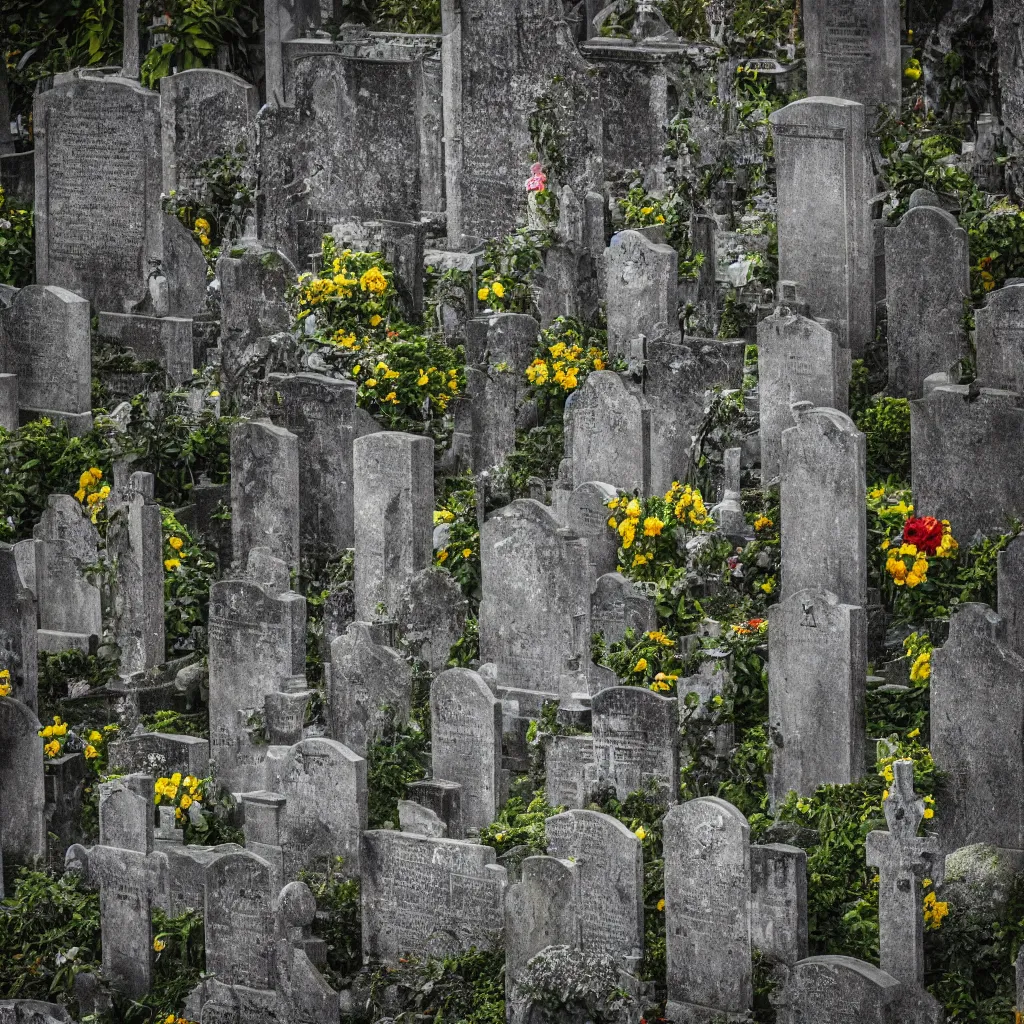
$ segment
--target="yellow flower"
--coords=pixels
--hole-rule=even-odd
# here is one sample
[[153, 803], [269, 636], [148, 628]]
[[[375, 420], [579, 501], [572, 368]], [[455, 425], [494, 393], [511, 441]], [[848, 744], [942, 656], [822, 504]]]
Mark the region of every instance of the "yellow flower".
[[398, 404], [397, 399], [396, 392], [392, 391], [385, 396], [384, 401], [390, 402], [393, 404]]
[[934, 810], [931, 808], [925, 808], [923, 812], [923, 819], [930, 819], [934, 817]]
[[923, 582], [923, 578], [912, 570], [906, 577], [906, 584], [908, 588], [913, 588]]
[[633, 673], [639, 673], [643, 672], [647, 669], [648, 665], [646, 658], [640, 658], [635, 665], [633, 669]]
[[80, 489], [74, 494], [75, 499], [81, 503], [85, 500], [86, 494], [85, 489]]
[[164, 566], [166, 571], [171, 571], [180, 567], [181, 563], [179, 559], [175, 558], [171, 558], [164, 561]]
[[438, 553], [437, 557], [439, 562], [444, 562], [448, 557], [449, 553], [447, 549], [448, 548], [444, 548]]
[[9, 669], [4, 669], [0, 671], [0, 680], [8, 680], [12, 677]]
[[209, 393], [211, 398], [216, 398], [220, 397], [220, 393], [219, 390], [213, 390]]
[[370, 388], [376, 387], [377, 383], [377, 379], [370, 377], [366, 382], [366, 386]]
[[885, 491], [883, 487], [879, 487], [869, 492], [868, 497], [873, 500], [876, 500], [884, 496]]
[[6, 697], [11, 695], [13, 687], [10, 682], [4, 681], [0, 681], [0, 697]]
[[917, 547], [913, 544], [903, 543], [897, 553], [901, 556], [908, 555], [913, 556], [917, 556]]
[[371, 328], [377, 327], [382, 321], [382, 317], [378, 314], [374, 314], [369, 321]]
[[388, 285], [387, 280], [378, 267], [372, 267], [363, 273], [359, 281], [360, 288], [364, 291], [368, 291], [378, 295], [386, 291]]
[[644, 828], [641, 826], [634, 833], [638, 839], [643, 840], [647, 834]]
[[81, 474], [79, 481], [80, 488], [83, 489], [92, 485], [93, 480], [89, 471], [86, 471]]
[[500, 299], [504, 297], [505, 291], [503, 286], [500, 281], [495, 281], [491, 287], [493, 294]]
[[176, 551], [180, 551], [182, 548], [184, 543], [182, 539], [176, 536], [172, 536], [168, 541], [170, 547]]
[[907, 733], [907, 738], [911, 739], [916, 738], [920, 735], [920, 728], [916, 728]]
[[645, 207], [641, 208], [640, 213], [644, 216], [650, 215], [654, 212], [654, 208], [650, 206]]
[[927, 651], [917, 656], [910, 670], [910, 678], [912, 682], [921, 682], [930, 678], [931, 670], [931, 652]]
[[205, 234], [201, 234], [199, 239], [202, 245], [205, 246], [210, 244], [210, 239], [208, 235], [204, 233]]
[[630, 518], [635, 520], [640, 518], [641, 508], [639, 502], [634, 498], [629, 501], [626, 507], [626, 515]]
[[454, 391], [458, 391], [459, 387], [458, 381], [453, 379], [448, 382], [448, 386], [450, 390]]
[[766, 594], [771, 594], [774, 589], [774, 578], [773, 578], [760, 585], [760, 589]]
[[755, 531], [759, 531], [765, 528], [771, 527], [773, 525], [773, 521], [769, 518], [762, 515], [755, 518], [754, 527]]
[[478, 290], [477, 295], [479, 301], [485, 301], [489, 298], [490, 292], [488, 287], [484, 286]]
[[154, 938], [153, 943], [153, 950], [158, 953], [163, 951], [167, 945], [158, 938]]
[[60, 746], [58, 742], [53, 740], [44, 745], [44, 753], [47, 757], [52, 758], [56, 757], [60, 751]]
[[650, 684], [650, 689], [659, 692], [671, 690], [671, 687], [669, 683], [663, 679], [657, 679]]
[[209, 230], [210, 226], [209, 222], [204, 218], [200, 217], [195, 220], [194, 225], [195, 229], [205, 232]]
[[84, 753], [84, 757], [87, 759], [96, 759], [99, 755], [97, 750], [91, 743], [86, 746]]
[[429, 384], [429, 377], [427, 373], [422, 373], [419, 377], [417, 381], [418, 386], [425, 386]]
[[102, 471], [98, 467], [90, 467], [88, 471], [94, 481], [97, 482], [102, 479], [103, 475]]
[[64, 723], [60, 723], [53, 726], [53, 735], [56, 737], [61, 737], [65, 736], [68, 730], [68, 725]]
[[663, 898], [659, 900], [656, 908], [659, 912], [663, 912], [665, 908], [665, 899]]
[[643, 522], [644, 536], [651, 537], [659, 536], [664, 526], [663, 521], [656, 517], [646, 517]]
[[181, 799], [179, 805], [182, 810], [186, 810], [191, 806], [192, 802], [192, 798], [188, 794], [184, 794]]
[[613, 516], [607, 520], [607, 524], [611, 529], [616, 529], [618, 525], [617, 519]]
[[882, 542], [880, 549], [884, 551], [888, 550], [890, 546], [890, 541], [887, 539]]
[[462, 558], [469, 558], [472, 554], [472, 548], [464, 548], [462, 551]]

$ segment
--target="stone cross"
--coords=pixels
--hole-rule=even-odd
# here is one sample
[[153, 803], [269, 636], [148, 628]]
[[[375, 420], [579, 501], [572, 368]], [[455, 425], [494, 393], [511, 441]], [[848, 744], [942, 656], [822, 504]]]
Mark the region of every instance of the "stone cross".
[[939, 849], [937, 840], [932, 836], [918, 837], [917, 832], [924, 816], [924, 802], [914, 793], [913, 760], [896, 760], [892, 765], [894, 777], [883, 807], [889, 831], [872, 831], [867, 838], [867, 863], [878, 869], [880, 880], [879, 904], [880, 962], [882, 969], [908, 987], [922, 988], [924, 980], [923, 928], [921, 879], [931, 872], [936, 865]]
[[124, 35], [122, 69], [122, 77], [138, 79], [140, 72], [139, 19], [139, 0], [124, 0]]

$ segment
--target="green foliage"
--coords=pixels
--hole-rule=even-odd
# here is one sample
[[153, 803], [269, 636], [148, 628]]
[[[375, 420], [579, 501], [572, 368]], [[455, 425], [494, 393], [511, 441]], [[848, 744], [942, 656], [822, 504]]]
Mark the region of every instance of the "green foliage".
[[166, 656], [170, 659], [205, 649], [210, 585], [216, 580], [217, 567], [215, 562], [177, 519], [171, 509], [161, 508], [165, 564], [164, 601]]
[[483, 844], [491, 846], [501, 855], [514, 847], [524, 845], [530, 848], [530, 855], [541, 855], [546, 853], [545, 820], [565, 809], [560, 807], [554, 808], [547, 803], [543, 790], [537, 790], [528, 804], [521, 796], [511, 796], [499, 812], [493, 823], [481, 830], [480, 839]]
[[866, 434], [867, 460], [867, 480], [872, 481], [900, 481], [909, 482], [911, 463], [910, 408], [908, 399], [878, 396], [869, 401], [867, 405], [854, 414], [855, 424]]
[[371, 744], [368, 753], [367, 785], [369, 797], [368, 810], [368, 827], [372, 829], [383, 828], [388, 821], [396, 828], [398, 824], [398, 801], [406, 798], [406, 786], [425, 777], [429, 763], [429, 709], [420, 708], [412, 721], [405, 727], [393, 721], [378, 739]]
[[550, 486], [557, 477], [559, 465], [564, 455], [564, 440], [563, 425], [560, 417], [555, 417], [545, 424], [526, 430], [517, 431], [515, 448], [495, 475], [497, 481], [505, 485], [513, 498], [526, 496], [529, 492], [528, 482], [530, 477], [537, 477]]
[[478, 620], [471, 616], [466, 621], [462, 635], [452, 646], [448, 663], [448, 667], [472, 667], [472, 663], [479, 660], [479, 645]]
[[462, 477], [450, 480], [447, 492], [438, 503], [438, 508], [434, 514], [435, 525], [446, 525], [448, 529], [448, 542], [435, 553], [435, 564], [447, 570], [456, 579], [474, 610], [479, 606], [481, 594], [480, 541], [477, 513], [476, 491], [471, 473]]
[[20, 288], [34, 282], [35, 262], [34, 229], [33, 210], [31, 204], [13, 203], [7, 196], [0, 185], [0, 283]]
[[317, 915], [313, 925], [314, 934], [326, 942], [328, 979], [336, 987], [358, 972], [362, 964], [360, 888], [358, 879], [345, 879], [341, 873], [342, 861], [340, 857], [335, 859], [321, 871], [302, 871], [298, 879], [308, 885], [317, 902]]
[[[555, 242], [552, 231], [524, 227], [502, 238], [489, 241], [485, 246], [483, 259], [478, 276], [481, 286], [477, 297], [479, 302], [486, 302], [489, 308], [502, 312], [536, 313], [532, 285], [536, 274], [544, 268], [544, 252]], [[500, 283], [502, 294], [498, 294], [494, 287], [495, 282]]]
[[437, 33], [441, 31], [440, 0], [341, 0], [337, 21], [327, 26], [335, 28], [346, 23], [362, 24], [381, 30], [414, 34], [423, 33]]

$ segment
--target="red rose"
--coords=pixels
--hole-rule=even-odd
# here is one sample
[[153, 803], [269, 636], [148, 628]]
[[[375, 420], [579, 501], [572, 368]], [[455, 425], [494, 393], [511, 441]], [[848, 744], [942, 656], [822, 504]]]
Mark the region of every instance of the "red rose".
[[943, 535], [943, 524], [935, 518], [929, 517], [911, 517], [905, 523], [903, 533], [904, 542], [915, 545], [920, 551], [932, 556], [937, 551], [941, 543]]

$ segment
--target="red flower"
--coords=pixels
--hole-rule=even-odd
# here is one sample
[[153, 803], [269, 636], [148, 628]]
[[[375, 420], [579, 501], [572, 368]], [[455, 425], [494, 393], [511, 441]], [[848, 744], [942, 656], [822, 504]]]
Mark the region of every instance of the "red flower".
[[904, 543], [915, 545], [919, 551], [929, 555], [935, 554], [941, 543], [943, 535], [943, 528], [942, 523], [933, 517], [911, 517], [905, 523], [903, 533]]
[[763, 618], [753, 618], [748, 621], [748, 624], [751, 628], [755, 629], [759, 628], [766, 620]]

